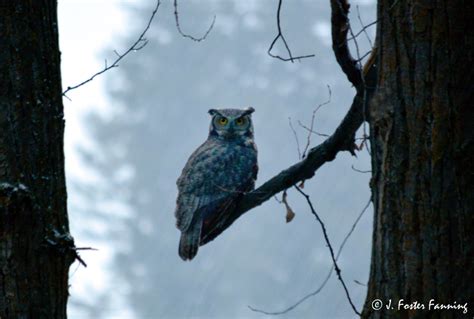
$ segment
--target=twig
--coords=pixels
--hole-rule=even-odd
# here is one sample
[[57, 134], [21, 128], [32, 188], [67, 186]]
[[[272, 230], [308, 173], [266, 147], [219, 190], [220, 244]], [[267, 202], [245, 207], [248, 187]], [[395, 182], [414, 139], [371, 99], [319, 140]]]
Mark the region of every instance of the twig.
[[192, 40], [196, 42], [200, 42], [207, 38], [208, 35], [213, 28], [216, 20], [216, 15], [214, 15], [213, 19], [209, 27], [203, 36], [197, 38], [189, 34], [183, 32], [180, 25], [179, 21], [178, 6], [178, 0], [174, 0], [174, 8], [175, 22], [177, 29], [181, 36]]
[[368, 56], [372, 53], [372, 50], [371, 50], [369, 51], [368, 51], [358, 59], [356, 60], [359, 64], [361, 62]]
[[302, 160], [302, 155], [301, 153], [299, 139], [296, 131], [293, 126], [292, 121], [290, 116], [288, 119], [290, 128], [291, 128], [293, 134], [297, 145], [298, 157], [298, 159]]
[[320, 104], [313, 110], [312, 115], [310, 127], [308, 131], [307, 140], [305, 147], [302, 154], [301, 158], [305, 158], [306, 157], [306, 153], [308, 150], [311, 143], [311, 136], [313, 131], [316, 113], [318, 112], [321, 107], [326, 105], [330, 103], [331, 101], [332, 92], [330, 87], [331, 86], [327, 85], [328, 91], [328, 100]]
[[376, 20], [366, 25], [354, 35], [352, 35], [346, 40], [351, 41], [355, 39], [361, 35], [362, 33], [366, 32], [366, 30], [372, 26], [377, 24], [379, 20]]
[[321, 137], [328, 137], [331, 135], [327, 134], [318, 132], [314, 130], [312, 130], [301, 122], [302, 121], [298, 121], [298, 125], [309, 132], [309, 133], [317, 135]]
[[282, 200], [278, 199], [277, 195], [272, 196], [274, 197], [275, 201], [277, 201], [277, 203], [282, 204]]
[[370, 173], [373, 171], [369, 170], [360, 170], [354, 167], [354, 165], [351, 165], [352, 170], [353, 170], [360, 173]]
[[361, 17], [360, 10], [359, 6], [357, 4], [356, 8], [357, 12], [357, 16], [360, 24], [362, 28], [363, 33], [365, 34], [366, 38], [367, 39], [369, 43], [371, 48], [373, 48], [373, 44], [371, 39], [367, 32], [364, 24]]
[[[294, 57], [292, 54], [288, 44], [283, 34], [281, 27], [281, 20], [280, 16], [282, 4], [282, 0], [279, 0], [278, 4], [277, 15], [277, 25], [278, 33], [273, 40], [267, 52], [270, 57], [276, 58], [283, 61], [291, 61], [292, 63], [296, 60], [300, 60], [306, 58], [310, 58], [315, 56], [315, 54], [306, 55], [298, 56]], [[286, 49], [289, 56], [288, 58], [284, 58], [279, 55], [275, 55], [271, 52], [275, 44], [278, 40], [279, 39], [281, 39]]]
[[79, 263], [85, 267], [86, 269], [87, 265], [83, 259], [80, 256], [78, 252], [80, 250], [92, 250], [97, 251], [98, 249], [90, 247], [79, 247], [81, 248], [76, 247], [72, 247], [71, 250], [74, 251], [75, 259], [77, 259]]
[[100, 71], [96, 73], [86, 80], [76, 85], [66, 87], [68, 88], [61, 94], [64, 96], [70, 100], [70, 99], [66, 94], [70, 91], [78, 88], [92, 81], [96, 77], [106, 72], [111, 69], [119, 66], [118, 63], [132, 51], [137, 51], [143, 49], [147, 45], [148, 41], [144, 37], [147, 31], [148, 31], [160, 5], [160, 0], [157, 0], [156, 5], [147, 24], [145, 28], [139, 36], [137, 40], [124, 52], [126, 53], [120, 54], [114, 50], [117, 56], [117, 57], [111, 65], [107, 65], [106, 61], [104, 68]]
[[[363, 137], [367, 136], [366, 106], [367, 106], [367, 90], [366, 85], [365, 78], [366, 77], [362, 76], [360, 85], [358, 89], [363, 91], [363, 103], [362, 101], [363, 109], [363, 124], [362, 122], [363, 130]], [[363, 70], [362, 64], [361, 60], [359, 47], [357, 39], [354, 38], [354, 43], [356, 50], [357, 57], [356, 64], [357, 64], [359, 69]], [[352, 37], [354, 37], [353, 31], [351, 26], [349, 23], [349, 31]], [[363, 145], [365, 141], [365, 140], [360, 144]], [[373, 47], [372, 49], [371, 53], [373, 51]], [[369, 154], [370, 156], [370, 151]]]
[[360, 316], [361, 314], [356, 308], [350, 296], [349, 292], [341, 274], [341, 271], [337, 263], [337, 261], [325, 227], [325, 225], [315, 210], [309, 196], [304, 192], [297, 186], [293, 186], [304, 196], [311, 210], [311, 212], [315, 217], [319, 223], [321, 227], [323, 232], [324, 238], [329, 249], [334, 266], [334, 270], [335, 270], [339, 280], [343, 287], [347, 298], [353, 310], [356, 314]]
[[364, 286], [365, 286], [366, 288], [367, 284], [364, 284], [357, 280], [353, 280], [354, 282], [355, 283], [359, 285]]
[[[266, 311], [249, 306], [247, 307], [255, 312], [262, 313], [268, 315], [278, 315], [285, 314], [294, 309], [302, 303], [308, 299], [320, 293], [325, 286], [329, 280], [335, 267], [331, 267], [330, 270], [325, 278], [317, 289], [301, 298], [301, 299], [285, 309], [280, 311], [272, 312]], [[371, 200], [370, 198], [368, 202], [365, 206], [352, 225], [351, 228], [347, 234], [339, 247], [338, 252], [336, 256], [336, 260], [338, 260], [343, 249], [349, 238], [354, 231], [358, 223], [370, 205]]]

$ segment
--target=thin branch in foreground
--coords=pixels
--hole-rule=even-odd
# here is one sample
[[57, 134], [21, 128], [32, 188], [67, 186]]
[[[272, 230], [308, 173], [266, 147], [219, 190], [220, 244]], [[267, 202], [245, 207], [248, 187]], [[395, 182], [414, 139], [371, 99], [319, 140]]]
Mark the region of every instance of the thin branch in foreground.
[[181, 28], [179, 20], [178, 5], [178, 0], [174, 0], [174, 9], [175, 21], [176, 27], [179, 33], [182, 37], [190, 39], [196, 42], [200, 42], [207, 38], [208, 34], [210, 33], [214, 26], [216, 19], [216, 15], [214, 15], [213, 19], [209, 27], [202, 37], [197, 38], [189, 34], [183, 32]]
[[[283, 61], [291, 61], [292, 63], [296, 60], [300, 60], [306, 58], [310, 58], [315, 56], [315, 54], [306, 55], [298, 56], [294, 57], [292, 54], [288, 44], [283, 34], [281, 27], [281, 20], [280, 16], [282, 4], [282, 0], [279, 0], [277, 12], [277, 25], [278, 33], [274, 39], [273, 40], [267, 52], [270, 57], [276, 58]], [[284, 45], [289, 56], [289, 58], [284, 58], [279, 55], [275, 55], [271, 53], [275, 44], [278, 40], [279, 39], [281, 39]]]
[[118, 63], [132, 51], [138, 51], [144, 48], [148, 43], [148, 42], [144, 37], [147, 32], [148, 31], [161, 3], [160, 4], [160, 0], [157, 0], [156, 5], [145, 28], [139, 36], [137, 40], [122, 54], [119, 54], [115, 49], [114, 51], [117, 57], [111, 65], [107, 65], [107, 60], [105, 63], [104, 68], [100, 71], [96, 73], [86, 80], [76, 85], [68, 86], [66, 90], [61, 94], [70, 100], [71, 100], [66, 94], [70, 91], [78, 88], [92, 81], [96, 77], [106, 72], [111, 69], [119, 66]]
[[[296, 302], [290, 306], [285, 309], [280, 311], [272, 312], [266, 311], [248, 306], [249, 309], [256, 312], [268, 315], [278, 315], [285, 314], [289, 312], [297, 307], [305, 301], [314, 296], [320, 293], [325, 286], [329, 280], [335, 267], [331, 267], [327, 275], [318, 288], [312, 292], [306, 295]], [[342, 251], [350, 236], [351, 236], [360, 220], [370, 205], [371, 199], [369, 200], [352, 225], [351, 228], [340, 245], [336, 256], [336, 260], [338, 260]]]
[[351, 298], [347, 287], [342, 277], [340, 268], [339, 267], [331, 244], [326, 230], [325, 225], [315, 210], [310, 197], [297, 186], [295, 184], [295, 187], [305, 198], [311, 210], [311, 212], [315, 217], [319, 223], [321, 227], [323, 232], [324, 238], [329, 249], [334, 266], [334, 270], [335, 270], [339, 280], [343, 287], [347, 298], [353, 310], [356, 314], [360, 316], [361, 314], [356, 308]]

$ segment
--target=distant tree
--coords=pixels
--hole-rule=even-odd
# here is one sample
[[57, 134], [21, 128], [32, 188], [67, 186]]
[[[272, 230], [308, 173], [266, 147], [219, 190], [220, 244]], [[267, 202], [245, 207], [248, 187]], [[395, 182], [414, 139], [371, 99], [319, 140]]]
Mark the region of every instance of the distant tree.
[[73, 240], [69, 233], [66, 199], [63, 144], [64, 125], [58, 40], [56, 1], [52, 0], [36, 1], [0, 1], [0, 217], [0, 318], [66, 318], [66, 307], [68, 296], [68, 270], [76, 255]]

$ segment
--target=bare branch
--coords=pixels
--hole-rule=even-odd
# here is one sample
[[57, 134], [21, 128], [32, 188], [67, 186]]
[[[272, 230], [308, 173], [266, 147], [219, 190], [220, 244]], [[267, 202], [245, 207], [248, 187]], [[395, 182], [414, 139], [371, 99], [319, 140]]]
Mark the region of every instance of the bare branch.
[[356, 6], [357, 12], [357, 16], [360, 24], [362, 28], [361, 32], [362, 31], [365, 34], [366, 38], [369, 43], [371, 48], [373, 47], [373, 43], [370, 37], [367, 32], [367, 29], [364, 24], [361, 17], [360, 10], [359, 6], [358, 5]]
[[338, 266], [336, 258], [326, 230], [325, 225], [317, 213], [310, 199], [309, 195], [302, 191], [299, 187], [295, 186], [295, 187], [305, 198], [310, 208], [312, 213], [315, 217], [319, 223], [321, 227], [323, 232], [324, 238], [329, 249], [334, 266], [337, 276], [343, 287], [347, 298], [352, 308], [357, 315], [361, 315], [359, 311], [356, 308], [350, 296], [349, 292], [345, 283], [342, 277], [340, 268]]
[[106, 72], [111, 69], [119, 66], [118, 63], [124, 58], [132, 51], [137, 51], [143, 49], [147, 45], [148, 41], [144, 37], [147, 32], [148, 31], [160, 5], [160, 0], [157, 0], [156, 5], [147, 24], [145, 28], [139, 36], [137, 40], [122, 54], [119, 54], [115, 49], [114, 52], [117, 56], [115, 60], [111, 65], [107, 65], [107, 61], [106, 60], [104, 68], [100, 71], [96, 73], [86, 80], [76, 85], [66, 87], [68, 88], [61, 94], [64, 96], [70, 100], [70, 99], [66, 94], [70, 91], [78, 88], [92, 81], [96, 77]]
[[302, 159], [306, 157], [306, 152], [308, 151], [311, 141], [311, 136], [313, 132], [314, 125], [316, 113], [318, 112], [321, 107], [326, 105], [330, 103], [331, 101], [332, 93], [331, 89], [329, 85], [327, 85], [328, 91], [328, 100], [320, 104], [313, 110], [312, 115], [310, 126], [307, 137], [307, 142], [304, 149], [301, 157]]
[[300, 121], [298, 121], [298, 125], [309, 132], [309, 133], [322, 137], [328, 137], [331, 135], [327, 134], [318, 132], [314, 130], [313, 130], [305, 125]]
[[[203, 236], [201, 243], [203, 245], [216, 237], [231, 225], [235, 220], [248, 211], [260, 205], [278, 193], [314, 176], [315, 172], [324, 164], [333, 160], [340, 151], [348, 151], [354, 154], [357, 147], [354, 141], [354, 136], [357, 130], [362, 124], [364, 118], [363, 111], [366, 108], [363, 106], [365, 91], [370, 98], [374, 90], [369, 87], [367, 90], [363, 90], [358, 91], [349, 110], [340, 124], [336, 129], [334, 133], [318, 146], [311, 148], [307, 154], [306, 158], [283, 171], [278, 174], [253, 191], [242, 195], [234, 210], [220, 220], [218, 225], [211, 231]], [[367, 78], [373, 81], [375, 77], [375, 64], [367, 69], [371, 69]]]
[[78, 252], [80, 250], [92, 250], [97, 251], [98, 249], [90, 247], [79, 247], [81, 248], [75, 247], [71, 247], [70, 249], [72, 250], [75, 258], [78, 262], [86, 268], [87, 266], [87, 265], [83, 259], [81, 257]]
[[213, 19], [209, 27], [203, 36], [197, 38], [189, 34], [183, 32], [180, 25], [179, 21], [178, 4], [178, 0], [174, 0], [174, 8], [175, 22], [177, 29], [181, 36], [192, 40], [196, 42], [200, 42], [207, 38], [208, 35], [213, 28], [216, 20], [216, 15], [214, 15]]
[[[283, 61], [291, 61], [292, 63], [296, 60], [300, 60], [306, 58], [310, 58], [315, 56], [314, 54], [298, 56], [294, 57], [293, 56], [290, 49], [288, 44], [283, 34], [281, 27], [281, 20], [280, 16], [282, 4], [282, 0], [279, 0], [277, 12], [277, 25], [278, 33], [274, 39], [273, 40], [267, 52], [270, 57], [276, 58]], [[279, 39], [281, 39], [286, 49], [289, 56], [289, 58], [284, 58], [279, 55], [275, 55], [271, 52], [275, 44], [278, 40]]]
[[362, 33], [366, 32], [367, 29], [374, 25], [376, 25], [379, 20], [376, 20], [364, 26], [363, 27], [363, 28], [352, 36], [347, 39], [349, 41], [351, 41], [359, 37]]
[[368, 51], [366, 53], [356, 60], [358, 64], [359, 63], [361, 62], [372, 53], [372, 50]]
[[291, 129], [296, 142], [298, 154], [298, 159], [302, 160], [302, 155], [301, 153], [299, 139], [296, 131], [293, 126], [292, 122], [291, 117], [288, 118], [289, 122], [289, 125]]
[[[317, 289], [310, 293], [306, 295], [296, 302], [290, 306], [283, 310], [274, 312], [266, 311], [252, 307], [253, 306], [248, 306], [248, 308], [255, 312], [262, 313], [268, 315], [278, 315], [285, 314], [294, 309], [302, 303], [308, 299], [320, 293], [325, 286], [329, 280], [334, 270], [334, 267], [331, 268], [327, 275]], [[370, 205], [371, 199], [369, 200], [352, 225], [351, 228], [340, 245], [336, 256], [336, 260], [338, 260], [341, 254], [343, 249], [349, 238], [351, 236], [360, 220]]]
[[352, 56], [348, 47], [347, 36], [350, 27], [348, 15], [350, 6], [347, 0], [331, 0], [331, 15], [332, 37], [332, 45], [335, 56], [338, 63], [349, 80], [358, 90], [362, 82], [362, 73], [357, 61]]
[[354, 167], [354, 165], [351, 165], [351, 169], [355, 171], [355, 172], [364, 173], [370, 173], [373, 171], [369, 170], [361, 170]]

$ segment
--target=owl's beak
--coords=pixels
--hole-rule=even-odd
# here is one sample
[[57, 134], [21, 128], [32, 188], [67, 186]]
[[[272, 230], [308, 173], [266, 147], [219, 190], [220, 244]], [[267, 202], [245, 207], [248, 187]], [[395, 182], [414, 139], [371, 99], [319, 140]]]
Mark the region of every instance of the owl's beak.
[[225, 132], [225, 136], [228, 138], [231, 138], [235, 136], [236, 135], [235, 133], [236, 131], [232, 123]]

